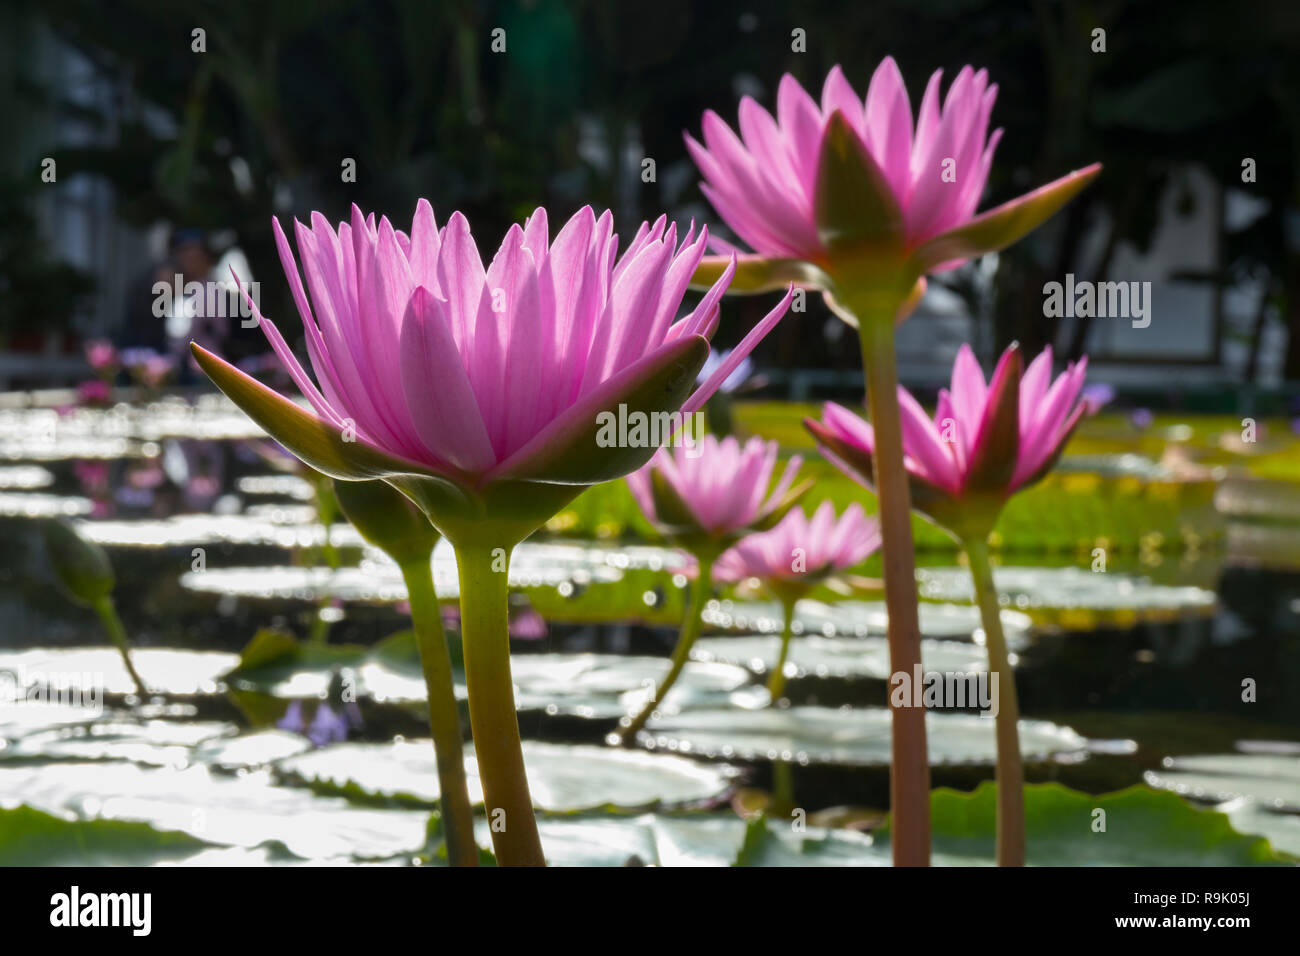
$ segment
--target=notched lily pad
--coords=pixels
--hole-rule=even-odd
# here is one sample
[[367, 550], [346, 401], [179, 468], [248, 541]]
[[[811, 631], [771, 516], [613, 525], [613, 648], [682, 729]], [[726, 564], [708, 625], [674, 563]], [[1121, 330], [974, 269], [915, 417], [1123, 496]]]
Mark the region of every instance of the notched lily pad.
[[[534, 806], [549, 813], [569, 813], [599, 809], [634, 810], [649, 806], [695, 804], [724, 795], [737, 772], [728, 766], [713, 766], [676, 757], [584, 745], [547, 744], [527, 739], [524, 743], [524, 759]], [[367, 800], [393, 801], [400, 804], [428, 806], [438, 802], [439, 789], [432, 740], [396, 740], [381, 744], [358, 743], [336, 744], [278, 762], [277, 771], [284, 779], [307, 784], [317, 790]], [[470, 798], [474, 804], [482, 804], [482, 793], [472, 747], [466, 747], [465, 764]]]
[[[652, 719], [637, 739], [644, 746], [707, 757], [750, 761], [779, 760], [810, 764], [885, 766], [891, 762], [891, 718], [887, 708], [839, 709], [803, 706], [755, 711], [727, 710], [696, 710]], [[996, 759], [994, 720], [976, 715], [931, 712], [927, 713], [929, 754], [932, 765], [992, 765]], [[1086, 751], [1087, 741], [1071, 729], [1040, 720], [1021, 720], [1019, 725], [1021, 748], [1026, 761], [1043, 761], [1058, 755], [1078, 755]]]
[[[1288, 862], [1287, 856], [1274, 850], [1267, 840], [1238, 832], [1224, 813], [1196, 808], [1177, 795], [1139, 786], [1095, 796], [1050, 783], [1025, 786], [1027, 862], [1031, 865], [1110, 866], [1234, 866]], [[940, 787], [931, 793], [932, 846], [937, 860], [962, 865], [993, 864], [997, 786], [987, 781], [970, 794]], [[876, 837], [882, 846], [889, 846], [888, 824]], [[1104, 832], [1094, 825], [1104, 818]]]
[[423, 841], [428, 811], [361, 807], [339, 797], [320, 796], [300, 788], [274, 786], [265, 770], [234, 776], [217, 774], [205, 766], [154, 769], [131, 764], [74, 762], [32, 766], [0, 764], [0, 790], [9, 804], [25, 804], [46, 813], [85, 820], [133, 821], [164, 830], [180, 831], [214, 846], [251, 848], [279, 846], [282, 852], [304, 860], [358, 860], [386, 859], [417, 851]]
[[[1116, 572], [1095, 572], [1078, 567], [1007, 567], [994, 568], [994, 577], [1002, 606], [1027, 613], [1033, 620], [1072, 629], [1090, 629], [1105, 625], [1124, 625], [1172, 619], [1189, 614], [1210, 614], [1218, 604], [1214, 593], [1197, 587], [1154, 584], [1149, 579]], [[926, 600], [971, 602], [974, 598], [969, 570], [959, 567], [917, 569], [918, 592]]]
[[[737, 772], [731, 767], [701, 764], [684, 758], [585, 745], [564, 745], [525, 741], [522, 748], [534, 804], [539, 810], [560, 813], [601, 809], [634, 810], [653, 806], [694, 804], [719, 797], [728, 790]], [[286, 780], [305, 783], [323, 792], [334, 792], [360, 799], [383, 800], [412, 805], [435, 805], [440, 793], [433, 746], [430, 740], [398, 740], [387, 743], [340, 743], [279, 762], [275, 768]], [[466, 766], [470, 799], [477, 805], [483, 798], [472, 746], [467, 747]]]
[[1275, 753], [1244, 753], [1236, 754], [1184, 756], [1166, 758], [1161, 769], [1146, 772], [1146, 780], [1152, 785], [1200, 800], [1222, 802], [1238, 798], [1248, 798], [1266, 808], [1300, 814], [1300, 758], [1294, 754]]
[[[135, 686], [117, 650], [111, 647], [72, 647], [68, 648], [43, 648], [15, 651], [0, 651], [0, 677], [20, 684], [25, 688], [48, 687], [76, 691], [81, 698], [96, 693], [123, 696], [135, 693]], [[134, 648], [131, 653], [133, 663], [150, 693], [178, 697], [199, 697], [218, 693], [222, 675], [237, 663], [238, 657], [231, 653], [163, 648]]]
[[[791, 639], [785, 670], [787, 678], [866, 678], [888, 680], [890, 674], [888, 642], [884, 637], [847, 638], [829, 638], [813, 635]], [[697, 641], [692, 652], [692, 659], [738, 665], [760, 674], [767, 673], [779, 656], [780, 636], [750, 635], [749, 636], [702, 638]], [[922, 639], [922, 663], [927, 670], [970, 673], [987, 670], [987, 653], [983, 648], [973, 644], [955, 641]]]
[[[833, 603], [805, 600], [796, 605], [794, 628], [795, 634], [819, 634], [825, 637], [883, 636], [887, 633], [888, 617], [884, 602], [848, 600]], [[740, 630], [779, 634], [783, 626], [783, 611], [779, 602], [721, 600], [708, 603], [704, 615], [705, 623], [724, 630]], [[978, 609], [970, 605], [923, 603], [919, 607], [919, 625], [923, 638], [969, 640], [981, 624]], [[1009, 609], [1002, 612], [1003, 627], [1010, 642], [1024, 637], [1031, 627], [1031, 619], [1023, 613]]]

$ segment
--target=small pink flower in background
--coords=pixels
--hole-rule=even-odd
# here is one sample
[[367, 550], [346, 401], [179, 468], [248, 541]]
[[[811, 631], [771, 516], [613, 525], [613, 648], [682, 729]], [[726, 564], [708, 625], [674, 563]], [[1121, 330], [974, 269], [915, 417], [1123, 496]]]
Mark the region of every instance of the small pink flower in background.
[[77, 387], [78, 404], [85, 405], [103, 405], [110, 403], [112, 394], [110, 384], [97, 378], [80, 383]]
[[792, 510], [770, 530], [748, 535], [723, 553], [715, 566], [715, 577], [720, 581], [735, 582], [753, 577], [768, 583], [814, 583], [827, 575], [856, 565], [879, 548], [881, 541], [878, 521], [866, 516], [859, 504], [851, 503], [837, 519], [832, 501], [822, 501], [810, 520], [799, 507]]
[[177, 364], [175, 359], [170, 356], [157, 355], [149, 358], [141, 365], [136, 368], [142, 384], [155, 388], [165, 383], [173, 374]]
[[85, 350], [87, 362], [96, 373], [103, 375], [114, 371], [121, 365], [118, 352], [111, 342], [104, 340], [91, 340], [86, 343]]
[[[1086, 357], [1052, 380], [1052, 349], [1046, 349], [1022, 372], [1022, 353], [1014, 344], [1003, 353], [990, 381], [986, 380], [971, 350], [963, 344], [954, 365], [950, 389], [941, 389], [933, 421], [906, 389], [898, 388], [905, 459], [915, 507], [953, 532], [963, 532], [968, 525], [994, 521], [1007, 496], [1041, 479], [1056, 461], [1079, 421], [1093, 410], [1092, 404], [1081, 397], [1087, 365]], [[826, 404], [822, 421], [804, 420], [828, 458], [864, 483], [871, 481], [875, 441], [872, 426], [856, 414], [834, 403]]]
[[89, 496], [94, 498], [107, 493], [109, 489], [110, 477], [110, 470], [108, 462], [100, 459], [79, 459], [74, 462], [73, 472], [83, 490]]
[[[509, 614], [508, 632], [510, 637], [519, 640], [538, 640], [546, 638], [549, 633], [545, 618], [528, 603], [521, 606], [513, 606]], [[459, 632], [461, 619], [459, 607], [454, 604], [443, 604], [440, 610], [443, 626], [449, 630]], [[409, 613], [409, 607], [402, 613]]]
[[774, 489], [768, 490], [778, 462], [779, 444], [752, 437], [742, 446], [733, 435], [720, 440], [710, 434], [702, 436], [692, 447], [685, 446], [660, 450], [645, 467], [627, 477], [627, 483], [648, 521], [668, 533], [700, 533], [715, 537], [740, 534], [790, 508], [793, 503], [789, 493], [803, 459], [792, 455]]
[[[964, 67], [941, 97], [941, 70], [931, 75], [915, 115], [896, 61], [887, 56], [875, 70], [865, 97], [856, 94], [838, 65], [828, 73], [818, 102], [788, 73], [779, 82], [774, 116], [748, 96], [740, 101], [738, 135], [716, 113], [708, 110], [702, 120], [703, 144], [686, 135], [687, 146], [703, 177], [701, 188], [720, 216], [756, 253], [742, 258], [733, 291], [760, 291], [790, 278], [825, 289], [828, 284], [794, 263], [812, 264], [838, 282], [837, 246], [841, 243], [857, 258], [866, 243], [872, 259], [898, 263], [907, 276], [903, 290], [922, 275], [955, 267], [970, 258], [1005, 247], [1038, 226], [1093, 178], [1101, 167], [1091, 165], [976, 217], [1002, 130], [988, 131], [997, 89], [985, 71]], [[716, 249], [739, 252], [714, 238]]]

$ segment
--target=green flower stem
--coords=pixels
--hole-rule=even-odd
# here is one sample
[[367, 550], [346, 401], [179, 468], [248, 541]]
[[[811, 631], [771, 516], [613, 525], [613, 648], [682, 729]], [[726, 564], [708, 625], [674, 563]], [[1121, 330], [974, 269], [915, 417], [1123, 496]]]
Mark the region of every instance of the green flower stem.
[[461, 726], [452, 677], [451, 662], [429, 561], [412, 561], [400, 568], [407, 587], [413, 625], [427, 691], [429, 723], [435, 751], [440, 787], [440, 806], [447, 836], [449, 860], [452, 866], [478, 866], [478, 849], [474, 837], [474, 818], [467, 788]]
[[476, 755], [497, 861], [502, 866], [545, 866], [545, 861], [527, 782], [513, 693], [509, 652], [508, 621], [508, 558], [493, 568], [501, 549], [486, 545], [456, 547], [459, 580], [463, 653], [469, 696], [469, 708]]
[[962, 542], [967, 556], [986, 639], [989, 673], [997, 675], [998, 708], [995, 720], [997, 798], [996, 827], [997, 833], [996, 858], [999, 866], [1024, 866], [1026, 850], [1024, 802], [1024, 774], [1018, 734], [1019, 710], [1013, 670], [1009, 662], [1007, 646], [1002, 626], [986, 541], [980, 537], [970, 537]]
[[[858, 324], [871, 421], [875, 434], [874, 481], [879, 503], [891, 674], [912, 674], [920, 664], [920, 643], [909, 488], [903, 457], [893, 328], [898, 303], [883, 309], [878, 302], [861, 309], [849, 306], [860, 319]], [[930, 849], [929, 773], [924, 707], [894, 706], [891, 695], [892, 727], [891, 810], [893, 821], [893, 862], [900, 866], [928, 866]]]
[[784, 760], [777, 760], [772, 763], [773, 785], [773, 791], [771, 811], [788, 818], [795, 806], [793, 783], [793, 762]]
[[637, 715], [617, 732], [617, 742], [622, 745], [634, 741], [637, 732], [643, 728], [660, 702], [664, 700], [686, 665], [692, 648], [701, 631], [703, 610], [711, 590], [711, 575], [714, 558], [697, 556], [698, 573], [692, 588], [684, 621], [676, 644], [672, 653], [670, 669]]
[[93, 602], [91, 606], [99, 618], [111, 641], [120, 652], [126, 669], [135, 685], [137, 695], [143, 698], [147, 693], [144, 683], [133, 665], [126, 631], [116, 611], [111, 595], [106, 595]]
[[784, 620], [783, 629], [778, 657], [770, 673], [767, 688], [773, 704], [782, 696], [786, 681], [784, 669], [788, 656], [789, 646], [791, 640], [796, 600], [787, 599], [783, 601]]

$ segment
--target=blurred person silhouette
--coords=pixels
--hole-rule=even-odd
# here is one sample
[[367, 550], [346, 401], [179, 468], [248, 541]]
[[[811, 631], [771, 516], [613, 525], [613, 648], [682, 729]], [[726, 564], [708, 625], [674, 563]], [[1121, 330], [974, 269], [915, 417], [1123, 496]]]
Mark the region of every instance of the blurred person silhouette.
[[252, 321], [243, 317], [243, 303], [231, 271], [246, 283], [251, 283], [251, 273], [245, 256], [231, 239], [218, 257], [213, 238], [199, 228], [173, 229], [168, 244], [168, 258], [145, 271], [129, 287], [120, 345], [125, 348], [149, 349], [175, 360], [180, 384], [188, 384], [198, 380], [187, 345], [193, 340], [209, 350], [230, 350], [236, 332]]

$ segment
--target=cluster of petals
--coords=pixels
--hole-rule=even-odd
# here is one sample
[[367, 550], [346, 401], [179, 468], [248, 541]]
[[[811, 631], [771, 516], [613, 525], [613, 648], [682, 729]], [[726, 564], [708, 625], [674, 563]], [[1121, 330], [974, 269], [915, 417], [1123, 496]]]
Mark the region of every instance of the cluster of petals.
[[881, 546], [879, 522], [865, 515], [860, 505], [852, 502], [838, 518], [832, 503], [828, 500], [822, 502], [810, 519], [799, 507], [794, 508], [771, 529], [746, 536], [722, 554], [714, 567], [714, 577], [721, 581], [734, 582], [754, 577], [762, 581], [813, 581], [819, 577], [857, 565]]
[[833, 115], [842, 115], [879, 168], [902, 214], [905, 245], [912, 248], [971, 219], [980, 200], [1002, 131], [987, 132], [997, 89], [984, 71], [963, 67], [940, 101], [941, 70], [931, 75], [915, 118], [901, 73], [893, 58], [886, 57], [875, 71], [865, 97], [857, 96], [838, 65], [826, 76], [819, 103], [788, 73], [779, 82], [775, 117], [749, 96], [741, 100], [737, 135], [715, 112], [707, 111], [702, 122], [703, 144], [688, 136], [686, 145], [703, 176], [702, 191], [733, 230], [759, 254], [817, 261], [822, 257], [815, 208], [820, 155]]
[[[1020, 351], [1013, 346], [1002, 355], [991, 379], [987, 381], [969, 345], [962, 345], [954, 364], [950, 389], [941, 389], [933, 419], [904, 387], [898, 390], [905, 462], [909, 474], [949, 496], [959, 499], [968, 489], [975, 463], [982, 459], [982, 447], [998, 438], [999, 397], [1008, 394], [1005, 386], [1008, 376], [1019, 375], [1016, 458], [1003, 494], [1008, 495], [1038, 479], [1053, 462], [1080, 419], [1092, 409], [1090, 403], [1081, 397], [1087, 368], [1086, 356], [1052, 380], [1052, 348], [1044, 349], [1020, 375]], [[842, 447], [858, 449], [866, 456], [874, 455], [875, 440], [872, 426], [847, 408], [828, 402], [818, 431]]]
[[652, 473], [657, 473], [690, 513], [698, 529], [716, 537], [740, 532], [760, 522], [781, 506], [802, 463], [800, 456], [791, 456], [774, 489], [768, 490], [778, 462], [779, 444], [754, 437], [741, 444], [733, 435], [720, 439], [707, 433], [694, 442], [660, 450], [645, 467], [627, 477], [628, 485], [646, 517], [656, 525], [673, 524], [672, 518], [657, 513]]
[[[611, 216], [581, 208], [550, 238], [546, 209], [538, 208], [523, 226], [512, 226], [486, 268], [465, 217], [456, 212], [439, 228], [429, 202], [419, 201], [409, 233], [353, 208], [350, 221], [333, 225], [316, 212], [308, 225], [296, 221], [297, 261], [277, 220], [274, 224], [276, 244], [301, 318], [315, 381], [305, 372], [275, 324], [256, 313], [267, 339], [320, 420], [374, 448], [436, 472], [487, 479], [520, 468], [578, 422], [588, 422], [687, 338], [712, 336], [733, 269], [727, 269], [685, 317], [676, 316], [692, 276], [707, 248], [707, 230], [691, 227], [683, 237], [663, 218], [641, 227], [620, 258]], [[784, 313], [788, 298], [764, 318], [687, 401], [682, 411], [698, 409]]]

